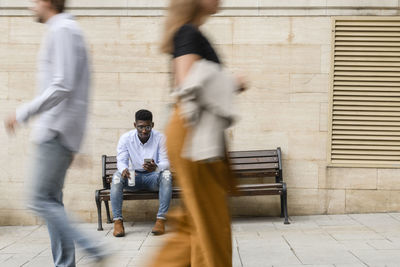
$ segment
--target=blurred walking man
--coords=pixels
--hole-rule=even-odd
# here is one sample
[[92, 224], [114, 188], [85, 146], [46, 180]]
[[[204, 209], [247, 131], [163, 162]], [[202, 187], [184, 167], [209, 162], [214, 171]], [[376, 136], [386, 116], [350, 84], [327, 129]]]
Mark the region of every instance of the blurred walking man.
[[103, 258], [99, 244], [88, 238], [69, 224], [64, 208], [62, 191], [66, 172], [72, 162], [74, 155], [79, 149], [85, 131], [87, 116], [90, 74], [86, 47], [82, 32], [71, 14], [63, 13], [65, 0], [35, 0], [33, 9], [39, 23], [47, 23], [49, 29], [41, 49], [38, 65], [38, 95], [30, 102], [17, 109], [17, 111], [6, 119], [5, 124], [7, 130], [12, 134], [17, 125], [27, 122], [31, 117], [40, 114], [35, 126], [32, 138], [37, 147], [33, 156], [33, 169], [31, 173], [32, 189], [29, 200], [29, 208], [45, 220], [50, 236], [53, 259], [56, 266], [75, 266], [75, 242], [88, 252], [98, 262]]

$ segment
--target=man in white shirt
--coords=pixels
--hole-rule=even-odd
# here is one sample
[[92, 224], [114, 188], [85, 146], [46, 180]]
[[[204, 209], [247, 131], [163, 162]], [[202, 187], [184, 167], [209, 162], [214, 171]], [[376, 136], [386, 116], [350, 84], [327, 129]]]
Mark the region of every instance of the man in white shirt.
[[123, 134], [120, 138], [117, 149], [117, 165], [118, 171], [113, 175], [113, 179], [111, 187], [111, 200], [114, 225], [114, 230], [113, 235], [117, 237], [121, 237], [125, 235], [122, 213], [123, 189], [135, 191], [140, 190], [159, 191], [159, 208], [155, 225], [152, 230], [153, 235], [162, 235], [165, 231], [165, 215], [168, 210], [172, 194], [172, 178], [169, 169], [169, 163], [165, 143], [165, 136], [158, 131], [152, 130], [154, 126], [152, 113], [147, 110], [138, 110], [135, 115], [135, 121], [134, 125], [135, 129]]
[[29, 208], [45, 220], [50, 236], [53, 259], [55, 266], [75, 267], [75, 242], [100, 261], [104, 257], [98, 243], [85, 235], [69, 224], [63, 203], [63, 189], [66, 173], [75, 155], [79, 150], [85, 131], [87, 115], [90, 75], [87, 50], [82, 31], [72, 15], [63, 12], [66, 0], [35, 0], [33, 10], [39, 23], [47, 23], [48, 30], [40, 51], [38, 66], [38, 94], [33, 100], [20, 107], [6, 119], [5, 124], [8, 131], [12, 133], [19, 124], [25, 123], [33, 117], [39, 115], [34, 127], [32, 138], [36, 146], [33, 156], [34, 167], [29, 178], [32, 184], [29, 196]]

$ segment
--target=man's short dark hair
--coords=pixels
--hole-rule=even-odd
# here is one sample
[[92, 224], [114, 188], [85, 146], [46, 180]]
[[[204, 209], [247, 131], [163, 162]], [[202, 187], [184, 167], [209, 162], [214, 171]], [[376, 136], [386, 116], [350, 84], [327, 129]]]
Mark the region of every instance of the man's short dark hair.
[[147, 121], [151, 121], [153, 120], [153, 116], [151, 112], [148, 110], [142, 109], [138, 111], [137, 111], [135, 115], [135, 121], [140, 121], [138, 120]]
[[50, 1], [50, 2], [55, 10], [59, 13], [62, 13], [63, 12], [65, 8], [65, 4], [66, 0], [47, 0], [45, 1]]

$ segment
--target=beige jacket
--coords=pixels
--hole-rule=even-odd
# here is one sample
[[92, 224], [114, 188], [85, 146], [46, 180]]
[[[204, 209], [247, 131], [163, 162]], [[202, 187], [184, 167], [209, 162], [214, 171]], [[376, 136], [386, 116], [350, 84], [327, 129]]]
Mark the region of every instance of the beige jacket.
[[219, 64], [203, 59], [195, 62], [192, 66], [187, 76], [181, 85], [174, 91], [173, 95], [179, 98], [181, 115], [185, 120], [189, 129], [188, 135], [184, 143], [184, 147], [182, 153], [182, 157], [195, 161], [200, 161], [218, 159], [225, 157], [225, 131], [234, 121], [236, 117], [233, 110], [233, 102], [234, 94], [239, 88], [237, 81], [233, 75]]

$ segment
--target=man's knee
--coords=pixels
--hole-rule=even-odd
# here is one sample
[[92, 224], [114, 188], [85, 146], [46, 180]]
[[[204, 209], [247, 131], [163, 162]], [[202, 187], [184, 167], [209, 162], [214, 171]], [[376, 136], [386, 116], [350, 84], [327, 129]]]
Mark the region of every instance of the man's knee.
[[47, 214], [58, 204], [63, 205], [59, 203], [53, 198], [49, 197], [44, 194], [45, 195], [35, 195], [30, 197], [29, 199], [29, 203], [27, 203], [27, 208], [33, 212], [37, 215], [44, 217]]
[[123, 181], [122, 174], [118, 171], [116, 171], [113, 176], [112, 181], [112, 187], [117, 186], [121, 186], [119, 185], [123, 186]]
[[38, 198], [34, 196], [31, 196], [29, 199], [28, 203], [26, 205], [27, 208], [32, 211], [36, 213], [40, 213], [42, 210], [43, 205], [42, 204]]
[[169, 170], [166, 170], [162, 171], [160, 175], [161, 181], [161, 183], [168, 185], [172, 184], [172, 175], [170, 171]]

